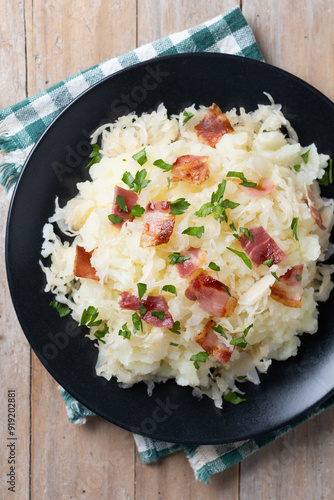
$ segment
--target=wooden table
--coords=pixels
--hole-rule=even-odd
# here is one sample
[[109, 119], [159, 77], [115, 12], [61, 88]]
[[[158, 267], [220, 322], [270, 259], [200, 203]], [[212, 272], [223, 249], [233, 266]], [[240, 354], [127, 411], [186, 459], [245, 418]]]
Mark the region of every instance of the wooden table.
[[[151, 465], [142, 465], [131, 434], [99, 418], [93, 418], [84, 426], [70, 425], [56, 383], [32, 353], [15, 316], [6, 282], [4, 260], [4, 246], [1, 251], [0, 317], [1, 387], [0, 393], [1, 467], [0, 499], [110, 499], [114, 500], [193, 499], [237, 499], [328, 500], [334, 497], [334, 408], [309, 421], [241, 463], [213, 477], [209, 487], [197, 481], [182, 451]], [[240, 6], [255, 35], [267, 62], [285, 69], [306, 80], [334, 101], [334, 0], [213, 0], [209, 1], [191, 0], [71, 0], [34, 0], [16, 1], [0, 0], [0, 108], [7, 107], [85, 68], [165, 35], [190, 27], [211, 18], [236, 5]], [[6, 475], [9, 470], [7, 440], [7, 390], [16, 390], [16, 493], [7, 492]], [[0, 194], [1, 239], [3, 243], [8, 202], [2, 188]], [[317, 126], [310, 116], [310, 124], [317, 134]]]

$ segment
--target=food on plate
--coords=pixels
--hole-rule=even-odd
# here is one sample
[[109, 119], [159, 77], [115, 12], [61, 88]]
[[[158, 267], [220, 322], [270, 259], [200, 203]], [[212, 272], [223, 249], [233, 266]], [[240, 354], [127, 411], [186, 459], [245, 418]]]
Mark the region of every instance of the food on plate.
[[[89, 167], [91, 180], [77, 184], [78, 194], [61, 207], [56, 199], [55, 212], [43, 229], [42, 266], [46, 279], [45, 291], [54, 293], [53, 307], [59, 311], [63, 305], [76, 321], [90, 329], [87, 336], [96, 343], [98, 354], [96, 373], [109, 380], [114, 376], [124, 389], [142, 380], [146, 383], [150, 395], [155, 383], [173, 379], [181, 386], [191, 386], [195, 396], [209, 395], [220, 408], [223, 400], [240, 403], [243, 380], [259, 384], [259, 373], [265, 373], [273, 360], [284, 360], [296, 354], [303, 333], [314, 334], [317, 330], [317, 302], [327, 299], [333, 286], [331, 280], [332, 266], [321, 263], [333, 252], [329, 240], [333, 222], [334, 202], [320, 196], [319, 179], [332, 177], [332, 161], [312, 144], [300, 145], [296, 132], [269, 95], [270, 105], [260, 104], [254, 112], [232, 109], [224, 113], [217, 105], [188, 107], [177, 116], [169, 116], [163, 104], [149, 114], [124, 116], [96, 130], [92, 137], [93, 150]], [[67, 238], [58, 237], [59, 229]]]

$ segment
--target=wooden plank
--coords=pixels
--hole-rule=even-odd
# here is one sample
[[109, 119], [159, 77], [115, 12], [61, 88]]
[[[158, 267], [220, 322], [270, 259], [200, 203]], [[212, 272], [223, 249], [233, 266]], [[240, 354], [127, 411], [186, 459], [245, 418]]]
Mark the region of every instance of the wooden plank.
[[[333, 99], [334, 95], [334, 59], [333, 55], [334, 40], [332, 30], [334, 19], [333, 1], [327, 0], [316, 1], [303, 0], [272, 2], [265, 0], [243, 0], [243, 12], [253, 31], [267, 62], [282, 68], [304, 79]], [[334, 409], [332, 408], [316, 418], [305, 423], [277, 441], [266, 447], [241, 463], [240, 496], [243, 500], [262, 500], [270, 498], [301, 500], [311, 500], [331, 497], [334, 490], [333, 468], [334, 454], [333, 421]]]
[[[29, 376], [30, 370], [30, 348], [19, 325], [11, 300], [7, 284], [6, 275], [4, 250], [5, 228], [9, 201], [5, 194], [4, 189], [0, 188], [0, 318], [0, 378], [1, 382], [0, 399], [0, 436], [2, 447], [0, 458], [1, 481], [0, 490], [0, 498], [28, 498], [29, 492], [29, 462], [30, 404], [29, 400], [30, 384]], [[24, 7], [22, 2], [8, 2], [4, 0], [0, 0], [0, 64], [2, 77], [0, 79], [0, 109], [10, 105], [26, 97], [26, 85]], [[15, 430], [8, 429], [8, 414], [12, 419], [15, 414]], [[8, 396], [8, 390], [15, 390], [15, 403]], [[11, 487], [15, 487], [15, 494], [7, 489]], [[11, 473], [16, 472], [14, 477], [7, 476]], [[7, 21], [15, 18], [15, 22]], [[15, 480], [11, 483], [6, 481]]]
[[[134, 498], [134, 443], [131, 434], [116, 427], [102, 419], [96, 417], [83, 426], [72, 425], [68, 422], [64, 406], [55, 381], [48, 374], [34, 354], [32, 360], [32, 395], [31, 496], [33, 500], [44, 498], [74, 499], [109, 498], [120, 500]], [[136, 42], [136, 2], [133, 0], [111, 3], [106, 0], [90, 2], [86, 1], [60, 2], [35, 0], [27, 5], [28, 91], [30, 95], [79, 71], [110, 57], [132, 49]]]

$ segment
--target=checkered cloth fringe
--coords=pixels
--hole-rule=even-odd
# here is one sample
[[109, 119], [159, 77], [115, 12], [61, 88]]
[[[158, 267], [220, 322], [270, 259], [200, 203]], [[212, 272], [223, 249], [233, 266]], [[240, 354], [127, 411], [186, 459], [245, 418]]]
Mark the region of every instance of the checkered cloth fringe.
[[[263, 59], [252, 33], [239, 8], [234, 8], [215, 18], [191, 29], [177, 33], [137, 49], [131, 52], [104, 62], [65, 80], [44, 91], [0, 112], [0, 182], [8, 190], [13, 187], [28, 155], [36, 142], [55, 117], [82, 92], [105, 77], [136, 63], [156, 57], [177, 53], [192, 52], [218, 52], [239, 55], [260, 60]], [[151, 463], [166, 455], [183, 448], [197, 478], [207, 483], [211, 475], [225, 470], [284, 434], [303, 421], [319, 413], [324, 409], [334, 403], [334, 396], [310, 415], [291, 425], [257, 438], [241, 442], [221, 445], [189, 446], [163, 442], [140, 436], [134, 435], [140, 457], [143, 463]], [[87, 417], [95, 415], [60, 388], [70, 422], [84, 425]]]

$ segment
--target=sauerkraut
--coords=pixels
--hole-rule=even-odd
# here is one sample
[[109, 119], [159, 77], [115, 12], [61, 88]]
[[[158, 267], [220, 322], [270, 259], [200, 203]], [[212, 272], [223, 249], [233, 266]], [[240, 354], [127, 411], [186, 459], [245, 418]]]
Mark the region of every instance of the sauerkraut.
[[[318, 152], [315, 144], [301, 146], [296, 133], [281, 112], [281, 107], [271, 100], [269, 105], [259, 105], [255, 111], [248, 113], [243, 109], [226, 111], [226, 115], [235, 131], [223, 135], [214, 148], [201, 142], [194, 129], [209, 109], [203, 106], [190, 106], [178, 116], [169, 117], [164, 106], [160, 105], [156, 111], [139, 116], [132, 114], [99, 128], [92, 136], [92, 143], [96, 144], [101, 136], [101, 160], [90, 167], [91, 180], [78, 183], [78, 195], [61, 208], [56, 200], [55, 213], [44, 226], [42, 256], [51, 258], [51, 265], [40, 262], [46, 277], [45, 292], [52, 292], [58, 302], [69, 307], [73, 318], [80, 323], [84, 310], [91, 306], [95, 307], [103, 324], [91, 328], [88, 337], [97, 344], [98, 354], [96, 373], [109, 381], [114, 376], [124, 389], [140, 381], [146, 382], [150, 392], [155, 383], [173, 379], [180, 385], [193, 387], [195, 395], [205, 394], [214, 400], [217, 407], [221, 407], [224, 395], [231, 391], [240, 393], [241, 379], [259, 383], [258, 373], [266, 372], [272, 360], [283, 360], [296, 355], [302, 333], [314, 334], [317, 330], [317, 301], [327, 299], [332, 288], [331, 266], [317, 263], [325, 260], [333, 219], [333, 201], [321, 198], [317, 180], [323, 177], [329, 158]], [[197, 302], [184, 297], [191, 278], [182, 278], [167, 257], [172, 253], [182, 253], [191, 247], [199, 248], [207, 253], [206, 262], [200, 269], [223, 283], [236, 293], [238, 300], [235, 310], [230, 316], [213, 318], [227, 335], [218, 340], [228, 346], [248, 328], [245, 347], [236, 346], [228, 363], [224, 366], [211, 355], [204, 362], [194, 363], [191, 358], [203, 350], [194, 339], [212, 317]], [[134, 176], [142, 168], [146, 169], [149, 183], [139, 194], [138, 204], [145, 208], [149, 202], [185, 198], [191, 206], [177, 217], [169, 243], [143, 248], [139, 244], [143, 226], [143, 217], [138, 217], [118, 228], [109, 219], [116, 185], [127, 188], [122, 179], [125, 170]], [[133, 332], [133, 311], [121, 309], [119, 305], [120, 292], [128, 291], [137, 296], [137, 283], [146, 283], [148, 295], [164, 295], [174, 322], [179, 322], [178, 333], [143, 322], [143, 329]], [[232, 247], [242, 251], [236, 236], [237, 228], [246, 228], [260, 224], [287, 256], [280, 264], [248, 268], [239, 256], [227, 249]], [[226, 182], [225, 196], [237, 206], [226, 211], [228, 221], [218, 221], [212, 214], [200, 219], [194, 213], [209, 200], [229, 171], [242, 172], [247, 179], [257, 183], [264, 179], [271, 181], [276, 187], [266, 196], [251, 197], [230, 180]], [[207, 156], [210, 176], [202, 185], [170, 181], [170, 173], [159, 168], [153, 164], [158, 158], [171, 165], [184, 154]], [[270, 291], [276, 280], [296, 265], [303, 265], [301, 308], [289, 307], [272, 299]], [[76, 245], [80, 245], [88, 252], [93, 252], [91, 261], [99, 280], [77, 278], [73, 273]], [[305, 196], [305, 185], [311, 187], [315, 205], [327, 230], [320, 229], [313, 218]], [[187, 227], [202, 226], [206, 229], [200, 238], [182, 233]], [[147, 162], [141, 167], [133, 156], [145, 147]], [[55, 223], [66, 236], [72, 236], [71, 244], [55, 235]], [[175, 286], [178, 295], [161, 291], [166, 284]], [[298, 219], [298, 241], [293, 235], [291, 223]], [[131, 334], [130, 339], [119, 334], [125, 323]], [[103, 327], [106, 334], [98, 341], [94, 333]], [[220, 270], [215, 272], [209, 265], [212, 261]]]

